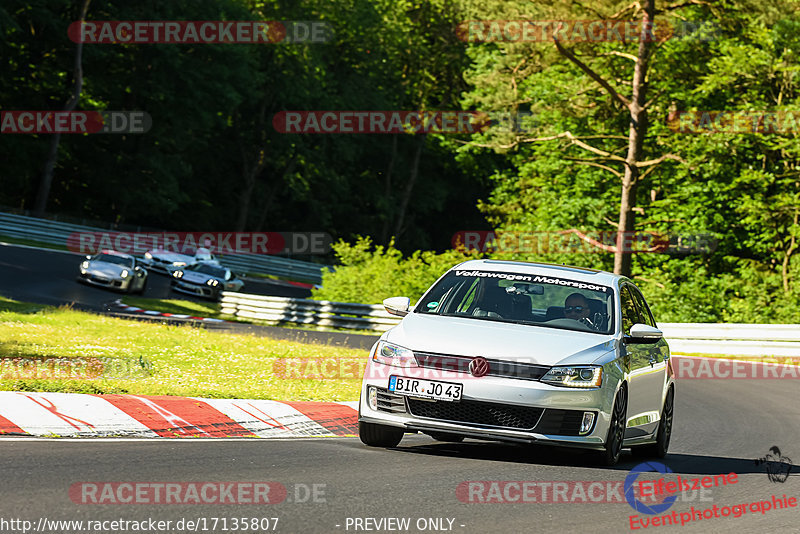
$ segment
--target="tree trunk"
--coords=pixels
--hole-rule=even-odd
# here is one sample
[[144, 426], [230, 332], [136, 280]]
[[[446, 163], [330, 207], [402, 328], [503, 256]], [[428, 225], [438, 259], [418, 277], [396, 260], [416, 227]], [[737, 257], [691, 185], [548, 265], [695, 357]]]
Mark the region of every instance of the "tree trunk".
[[393, 234], [396, 239], [400, 237], [407, 209], [413, 189], [418, 175], [420, 158], [426, 139], [426, 134], [421, 134], [415, 153], [408, 181], [404, 190], [396, 222], [394, 234]]
[[264, 231], [264, 225], [267, 219], [273, 200], [279, 189], [279, 185], [286, 182], [286, 177], [293, 172], [296, 166], [297, 156], [293, 154], [292, 158], [282, 174], [280, 180], [276, 181], [273, 187], [269, 188], [269, 192], [264, 199], [258, 221], [256, 227], [256, 231]]
[[618, 231], [613, 273], [631, 277], [632, 256], [628, 245], [631, 241], [631, 234], [634, 230], [634, 208], [636, 204], [636, 188], [639, 175], [638, 164], [647, 130], [646, 90], [647, 86], [646, 79], [650, 50], [653, 45], [651, 35], [654, 17], [654, 0], [645, 0], [639, 44], [632, 85], [632, 96], [629, 106], [630, 116], [629, 141], [621, 192]]
[[[51, 135], [51, 141], [45, 162], [32, 214], [37, 217], [44, 217], [52, 184], [54, 169], [56, 164], [61, 133], [56, 133]], [[62, 111], [69, 112], [74, 110], [79, 101], [83, 83], [82, 62], [82, 53], [83, 43], [79, 41], [76, 47], [74, 63], [74, 82], [72, 95], [65, 105]], [[82, 24], [86, 17], [91, 0], [83, 0], [79, 21]]]
[[391, 196], [391, 192], [392, 176], [397, 152], [398, 134], [392, 134], [392, 149], [388, 166], [385, 176], [384, 185], [384, 198], [387, 203], [387, 212], [381, 215], [384, 217], [381, 232], [381, 241], [386, 247], [388, 244], [388, 234], [393, 212], [390, 208], [392, 207]]

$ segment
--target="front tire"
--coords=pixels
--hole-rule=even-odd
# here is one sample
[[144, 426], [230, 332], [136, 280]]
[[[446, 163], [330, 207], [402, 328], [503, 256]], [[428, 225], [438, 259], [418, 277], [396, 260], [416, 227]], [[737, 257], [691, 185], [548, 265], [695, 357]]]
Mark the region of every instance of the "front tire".
[[638, 457], [664, 458], [668, 451], [673, 423], [674, 401], [674, 387], [670, 387], [665, 400], [658, 429], [656, 443], [632, 447], [632, 452]]
[[627, 405], [627, 390], [624, 384], [617, 393], [612, 410], [612, 417], [605, 445], [604, 450], [600, 452], [600, 464], [607, 466], [613, 466], [617, 464], [620, 458], [623, 444], [626, 421]]
[[368, 446], [375, 447], [381, 447], [388, 448], [397, 446], [403, 438], [404, 433], [403, 429], [399, 428], [376, 424], [363, 422], [359, 421], [359, 437], [362, 443]]

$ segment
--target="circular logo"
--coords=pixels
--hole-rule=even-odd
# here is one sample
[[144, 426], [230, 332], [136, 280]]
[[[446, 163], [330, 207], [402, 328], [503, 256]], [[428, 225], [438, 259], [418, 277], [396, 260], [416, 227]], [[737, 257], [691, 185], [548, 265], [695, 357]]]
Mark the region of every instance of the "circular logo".
[[670, 468], [663, 464], [658, 462], [645, 462], [634, 467], [626, 478], [624, 484], [624, 491], [627, 502], [638, 512], [651, 515], [657, 515], [669, 509], [677, 499], [676, 494], [665, 498], [663, 502], [654, 504], [646, 504], [638, 500], [634, 494], [634, 485], [640, 473], [647, 472], [672, 473], [673, 472]]
[[469, 370], [472, 375], [476, 377], [480, 377], [484, 376], [488, 373], [490, 368], [489, 363], [485, 358], [481, 357], [475, 357], [469, 364]]

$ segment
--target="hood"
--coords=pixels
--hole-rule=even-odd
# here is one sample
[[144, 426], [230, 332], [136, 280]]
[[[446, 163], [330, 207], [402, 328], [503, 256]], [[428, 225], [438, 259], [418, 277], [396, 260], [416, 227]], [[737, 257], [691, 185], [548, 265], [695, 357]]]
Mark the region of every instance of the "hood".
[[122, 271], [126, 269], [132, 274], [132, 268], [123, 266], [118, 264], [109, 263], [101, 261], [93, 261], [89, 263], [87, 270], [91, 274], [101, 276], [108, 278], [119, 278]]
[[[179, 280], [191, 283], [200, 284], [204, 284], [210, 279], [215, 279], [219, 280], [219, 278], [213, 276], [208, 274], [193, 271], [189, 271], [183, 270], [183, 276]], [[220, 283], [222, 282], [220, 279]]]
[[590, 364], [616, 347], [614, 336], [544, 327], [497, 322], [478, 319], [447, 317], [409, 313], [399, 325], [386, 333], [382, 339], [415, 351], [449, 355], [480, 356], [491, 359], [526, 362], [550, 366], [561, 364]]

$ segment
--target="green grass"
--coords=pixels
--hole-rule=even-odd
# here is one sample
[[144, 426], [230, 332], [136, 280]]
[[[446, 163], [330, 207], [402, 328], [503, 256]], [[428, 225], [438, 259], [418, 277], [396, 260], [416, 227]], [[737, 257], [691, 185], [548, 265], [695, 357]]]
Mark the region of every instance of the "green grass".
[[193, 327], [124, 320], [72, 310], [19, 303], [0, 297], [0, 356], [6, 364], [15, 358], [25, 361], [77, 358], [124, 361], [139, 371], [133, 379], [102, 378], [88, 379], [40, 378], [14, 378], [18, 375], [0, 374], [0, 390], [199, 396], [210, 398], [236, 398], [333, 401], [358, 400], [360, 377], [331, 379], [286, 379], [273, 373], [273, 365], [283, 358], [319, 358], [320, 363], [329, 359], [352, 362], [351, 368], [362, 366], [367, 357], [366, 351], [318, 344], [296, 343], [244, 334], [230, 334]]
[[25, 245], [33, 247], [64, 251], [68, 250], [66, 244], [60, 245], [42, 242], [30, 239], [18, 238], [0, 235], [0, 242], [15, 244]]

